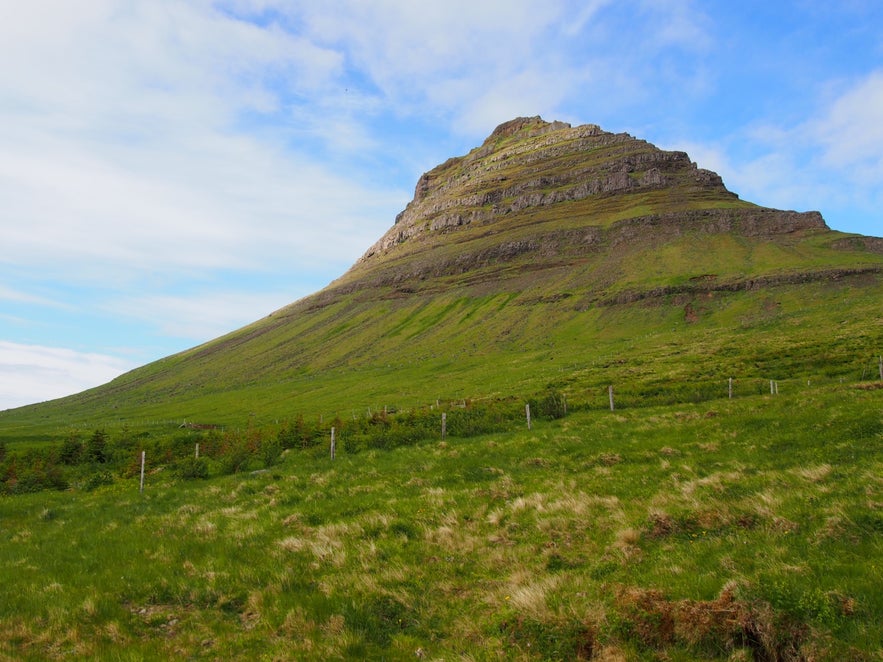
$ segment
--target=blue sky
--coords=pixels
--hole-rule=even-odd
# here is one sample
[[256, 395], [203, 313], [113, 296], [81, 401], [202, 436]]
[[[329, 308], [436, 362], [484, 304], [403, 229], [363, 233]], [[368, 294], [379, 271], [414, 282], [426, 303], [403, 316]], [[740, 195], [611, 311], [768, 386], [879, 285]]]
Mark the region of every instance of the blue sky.
[[69, 394], [107, 381], [120, 373], [238, 328], [323, 287], [346, 270], [390, 225], [411, 198], [418, 175], [446, 159], [467, 152], [504, 120], [533, 115], [631, 133], [666, 149], [686, 150], [700, 166], [717, 171], [740, 197], [771, 207], [821, 211], [832, 229], [883, 236], [883, 4], [876, 0], [808, 1], [570, 0], [326, 0], [322, 2], [114, 0], [32, 0], [7, 4], [0, 27], [0, 410]]

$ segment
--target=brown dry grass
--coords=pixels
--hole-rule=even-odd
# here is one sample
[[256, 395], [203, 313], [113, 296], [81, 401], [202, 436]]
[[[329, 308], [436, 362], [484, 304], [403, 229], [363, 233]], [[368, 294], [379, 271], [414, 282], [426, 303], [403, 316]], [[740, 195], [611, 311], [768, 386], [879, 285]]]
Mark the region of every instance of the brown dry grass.
[[722, 589], [717, 598], [710, 600], [669, 600], [661, 590], [633, 587], [618, 587], [615, 601], [623, 616], [627, 631], [643, 645], [658, 649], [677, 644], [690, 646], [694, 650], [704, 650], [714, 655], [728, 654], [735, 659], [746, 656], [743, 651], [750, 651], [755, 661], [762, 662], [794, 662], [807, 660], [801, 645], [807, 634], [806, 627], [778, 618], [769, 604], [740, 598], [743, 586], [731, 581]]

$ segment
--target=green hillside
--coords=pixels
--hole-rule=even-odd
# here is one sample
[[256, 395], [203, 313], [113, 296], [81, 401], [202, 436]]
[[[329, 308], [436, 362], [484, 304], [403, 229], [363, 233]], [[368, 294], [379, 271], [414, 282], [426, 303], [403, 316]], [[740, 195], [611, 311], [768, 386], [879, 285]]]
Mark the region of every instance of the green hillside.
[[0, 412], [0, 564], [8, 569], [0, 593], [0, 659], [592, 660], [869, 661], [883, 657], [883, 313], [883, 240], [832, 231], [818, 213], [769, 210], [741, 200], [685, 155], [598, 128], [521, 117], [498, 127], [482, 145], [427, 172], [392, 227], [353, 267], [325, 289], [211, 342], [132, 371], [99, 388], [51, 402]]
[[447, 161], [421, 178], [413, 200], [388, 232], [352, 269], [324, 290], [215, 341], [133, 371], [107, 385], [69, 398], [0, 414], [0, 438], [11, 442], [62, 434], [72, 426], [112, 425], [154, 419], [195, 421], [224, 425], [273, 420], [301, 413], [333, 414], [372, 406], [414, 407], [442, 399], [531, 395], [553, 381], [579, 392], [614, 380], [636, 389], [659, 380], [839, 376], [858, 379], [881, 349], [880, 314], [883, 241], [831, 232], [817, 213], [783, 212], [757, 207], [728, 192], [717, 175], [696, 168], [685, 154], [663, 151], [625, 134], [609, 134], [590, 124], [574, 128], [533, 118], [507, 122], [470, 154]]

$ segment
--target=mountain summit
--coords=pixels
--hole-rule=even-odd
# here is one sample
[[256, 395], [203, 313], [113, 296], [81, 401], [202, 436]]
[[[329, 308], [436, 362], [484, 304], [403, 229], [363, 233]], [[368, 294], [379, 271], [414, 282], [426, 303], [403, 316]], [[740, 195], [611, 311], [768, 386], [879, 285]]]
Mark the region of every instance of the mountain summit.
[[[386, 253], [396, 246], [424, 233], [445, 232], [470, 224], [493, 225], [511, 214], [536, 213], [552, 206], [566, 204], [565, 212], [577, 218], [594, 202], [616, 196], [621, 216], [631, 210], [641, 216], [640, 206], [655, 203], [654, 212], [743, 207], [734, 204], [739, 196], [727, 190], [718, 174], [697, 167], [684, 152], [660, 150], [651, 144], [624, 133], [609, 133], [592, 124], [574, 127], [564, 122], [545, 122], [540, 117], [514, 119], [498, 126], [482, 144], [465, 156], [449, 160], [421, 176], [416, 186], [414, 198], [398, 216], [393, 226], [366, 254], [362, 260]], [[774, 232], [826, 227], [818, 212], [803, 215], [787, 214], [767, 230]], [[611, 220], [599, 217], [594, 224], [605, 224]], [[708, 218], [721, 218], [722, 214], [706, 214]]]
[[[758, 237], [828, 229], [819, 212], [796, 213], [764, 208], [742, 201], [725, 187], [719, 174], [698, 167], [684, 152], [662, 150], [627, 133], [609, 133], [592, 124], [576, 126], [534, 118], [517, 118], [498, 126], [482, 144], [462, 157], [452, 158], [419, 177], [413, 199], [397, 217], [394, 224], [358, 261], [351, 275], [362, 274], [407, 259], [415, 260], [404, 271], [388, 268], [387, 278], [412, 280], [458, 272], [493, 261], [512, 259], [521, 253], [584, 254], [586, 250], [633, 239], [640, 234], [658, 243], [686, 232], [713, 233], [729, 232]], [[441, 246], [454, 243], [459, 248], [455, 256]]]
[[[413, 198], [384, 235], [344, 274], [322, 290], [224, 337], [128, 373], [109, 384], [52, 404], [59, 421], [82, 415], [124, 417], [160, 412], [189, 420], [233, 421], [249, 414], [278, 417], [309, 407], [339, 408], [380, 402], [423, 403], [441, 396], [476, 397], [530, 392], [552, 381], [580, 388], [612, 378], [598, 366], [612, 366], [610, 356], [625, 352], [635, 362], [634, 338], [642, 338], [648, 366], [671, 352], [683, 354], [679, 371], [719, 379], [782, 364], [779, 337], [790, 338], [787, 357], [802, 369], [842, 350], [813, 344], [827, 333], [831, 343], [845, 342], [843, 320], [858, 322], [877, 308], [881, 295], [883, 240], [831, 231], [818, 212], [781, 211], [757, 206], [728, 191], [718, 174], [698, 167], [684, 152], [662, 150], [628, 134], [607, 132], [592, 124], [576, 126], [532, 117], [506, 121], [466, 155], [449, 159], [418, 178]], [[858, 328], [848, 343], [870, 342], [868, 350], [880, 339]], [[654, 381], [656, 367], [628, 372], [630, 379]], [[812, 328], [813, 342], [796, 339], [795, 328]]]

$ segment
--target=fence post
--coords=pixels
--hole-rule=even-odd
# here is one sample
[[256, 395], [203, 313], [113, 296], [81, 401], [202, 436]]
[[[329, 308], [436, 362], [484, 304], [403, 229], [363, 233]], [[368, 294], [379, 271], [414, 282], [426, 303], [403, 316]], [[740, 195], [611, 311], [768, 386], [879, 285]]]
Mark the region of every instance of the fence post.
[[733, 395], [733, 380], [731, 376], [728, 381], [728, 395], [729, 399], [732, 399]]
[[608, 389], [609, 401], [610, 410], [614, 412], [614, 405], [613, 386], [609, 385]]
[[531, 430], [531, 421], [530, 408], [529, 404], [526, 404], [525, 407], [527, 426], [528, 430]]
[[199, 443], [196, 443], [195, 446], [195, 459], [199, 459]]
[[333, 426], [331, 429], [330, 456], [332, 460], [335, 459], [335, 429]]
[[441, 416], [441, 436], [442, 440], [446, 440], [446, 414], [444, 411]]
[[139, 493], [143, 494], [144, 485], [145, 465], [145, 458], [146, 452], [142, 450], [141, 457], [140, 480], [140, 486]]

